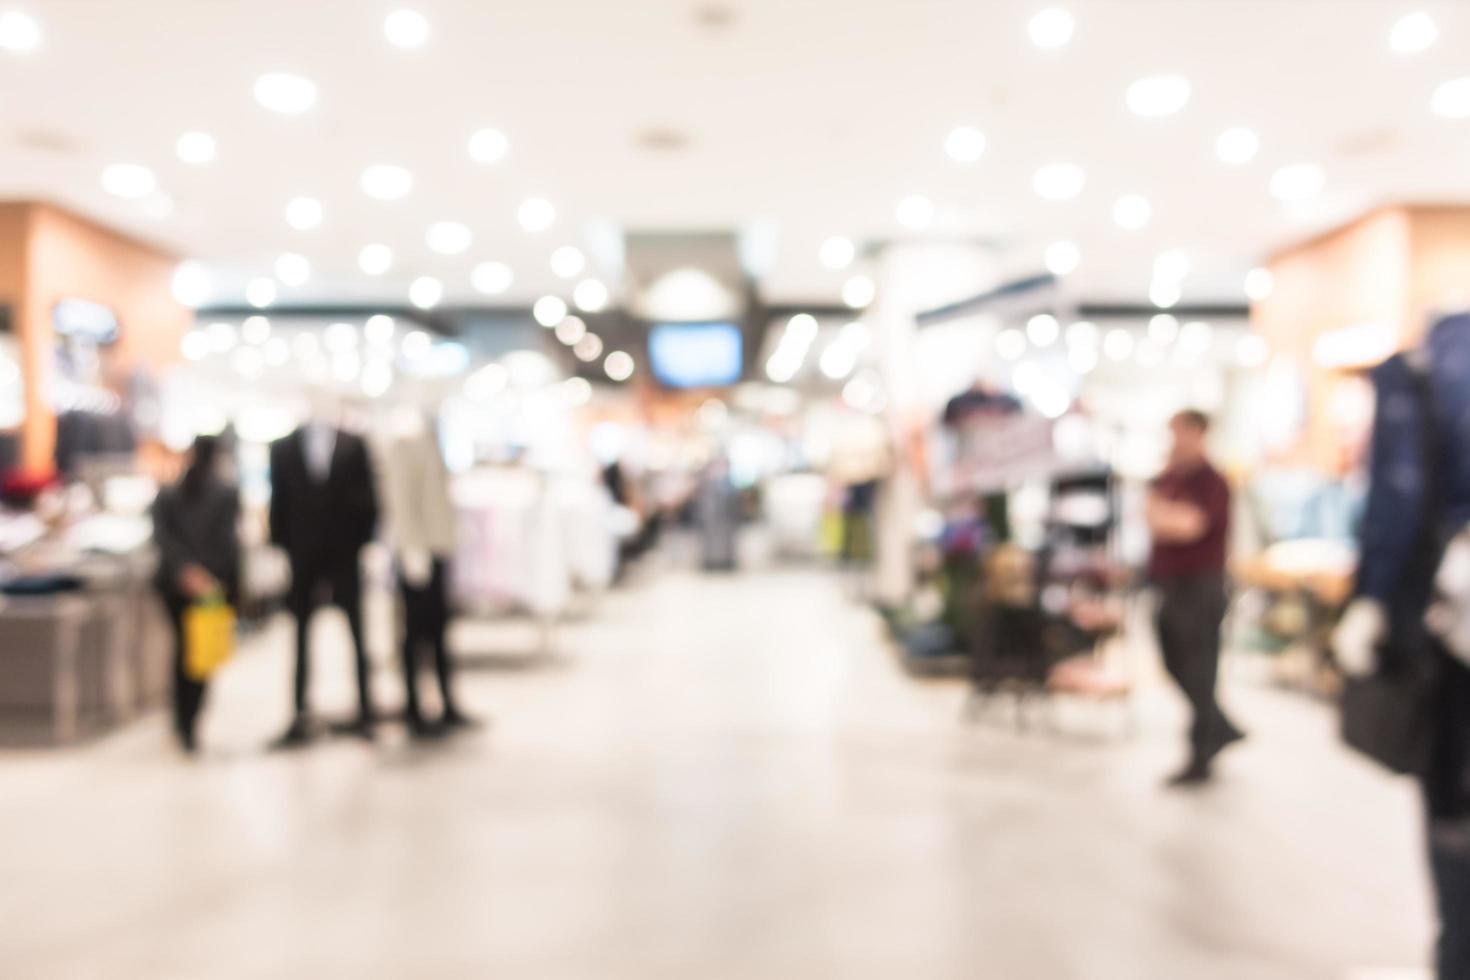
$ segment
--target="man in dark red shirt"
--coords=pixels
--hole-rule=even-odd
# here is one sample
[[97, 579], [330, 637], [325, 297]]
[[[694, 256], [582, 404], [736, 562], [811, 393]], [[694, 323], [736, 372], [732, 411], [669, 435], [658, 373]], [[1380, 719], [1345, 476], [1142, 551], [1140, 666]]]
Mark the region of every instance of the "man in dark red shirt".
[[1214, 756], [1244, 735], [1228, 720], [1215, 700], [1223, 618], [1226, 610], [1226, 564], [1231, 492], [1228, 483], [1207, 459], [1205, 444], [1210, 420], [1198, 411], [1183, 411], [1170, 420], [1173, 445], [1167, 467], [1150, 488], [1146, 511], [1153, 542], [1149, 566], [1150, 577], [1159, 592], [1158, 637], [1166, 667], [1189, 701], [1194, 715], [1190, 734], [1191, 754], [1186, 767], [1170, 780], [1171, 785], [1194, 785], [1208, 781]]

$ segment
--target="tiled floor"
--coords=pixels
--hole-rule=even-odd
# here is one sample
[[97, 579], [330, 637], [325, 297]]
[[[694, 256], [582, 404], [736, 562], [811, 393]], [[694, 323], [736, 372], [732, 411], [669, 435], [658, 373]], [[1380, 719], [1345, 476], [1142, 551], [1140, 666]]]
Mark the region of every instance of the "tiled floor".
[[[1077, 705], [1061, 718], [1070, 735], [1018, 734], [999, 724], [961, 725], [962, 687], [904, 677], [871, 618], [821, 572], [777, 572], [724, 579], [669, 572], [605, 600], [582, 622], [560, 629], [555, 655], [529, 655], [535, 636], [520, 627], [461, 630], [466, 700], [495, 726], [447, 744], [415, 749], [389, 731], [376, 747], [334, 740], [288, 756], [258, 750], [283, 721], [289, 676], [284, 622], [229, 667], [212, 692], [205, 757], [190, 764], [169, 750], [160, 718], [78, 751], [0, 755], [0, 974], [8, 978], [461, 977], [540, 978], [1039, 978], [1043, 980], [1337, 980], [1422, 963], [1429, 933], [1412, 794], [1339, 750], [1325, 709], [1233, 679], [1228, 696], [1253, 738], [1224, 763], [1219, 785], [1189, 796], [1159, 790], [1158, 779], [1176, 760], [1179, 705], [1164, 691], [1142, 697], [1135, 738], [1107, 734], [1118, 719]], [[320, 700], [329, 707], [351, 704], [339, 624], [324, 618]], [[397, 700], [395, 673], [379, 675], [382, 701]]]

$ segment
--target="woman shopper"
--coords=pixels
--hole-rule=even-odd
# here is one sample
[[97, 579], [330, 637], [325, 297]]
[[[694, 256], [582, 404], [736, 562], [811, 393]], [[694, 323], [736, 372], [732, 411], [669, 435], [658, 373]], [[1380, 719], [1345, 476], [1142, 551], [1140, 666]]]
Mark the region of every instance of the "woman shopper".
[[220, 443], [215, 437], [199, 436], [192, 446], [183, 476], [175, 485], [161, 490], [153, 506], [154, 536], [160, 556], [155, 585], [169, 613], [175, 640], [173, 692], [173, 725], [184, 751], [191, 753], [196, 749], [196, 724], [206, 691], [206, 683], [190, 676], [186, 668], [184, 617], [190, 605], [217, 595], [233, 605], [238, 598], [240, 551], [237, 529], [239, 509], [238, 489], [220, 478], [218, 460]]

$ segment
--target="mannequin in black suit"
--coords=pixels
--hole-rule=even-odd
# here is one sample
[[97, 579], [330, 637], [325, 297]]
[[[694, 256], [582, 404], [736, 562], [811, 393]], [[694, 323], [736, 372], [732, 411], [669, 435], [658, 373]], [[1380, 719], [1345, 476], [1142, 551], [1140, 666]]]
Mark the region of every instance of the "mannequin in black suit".
[[379, 513], [372, 469], [365, 441], [327, 422], [313, 420], [270, 446], [272, 492], [270, 515], [272, 541], [286, 550], [293, 575], [288, 604], [297, 622], [294, 722], [277, 743], [285, 747], [304, 743], [309, 737], [307, 694], [309, 675], [308, 635], [312, 614], [326, 602], [338, 606], [347, 616], [355, 653], [360, 713], [351, 733], [371, 739], [374, 720], [369, 687], [370, 669], [365, 649], [361, 609], [360, 551], [373, 537]]

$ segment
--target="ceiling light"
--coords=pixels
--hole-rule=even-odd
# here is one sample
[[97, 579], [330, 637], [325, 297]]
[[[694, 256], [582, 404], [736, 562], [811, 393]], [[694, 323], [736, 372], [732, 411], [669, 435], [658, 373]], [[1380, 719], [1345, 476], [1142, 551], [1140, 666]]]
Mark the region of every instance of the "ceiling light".
[[1157, 118], [1173, 115], [1183, 109], [1188, 102], [1191, 94], [1191, 85], [1184, 76], [1173, 74], [1163, 74], [1140, 79], [1132, 83], [1127, 90], [1127, 104], [1131, 111], [1140, 117]]
[[865, 275], [857, 275], [849, 278], [842, 287], [842, 300], [849, 308], [858, 309], [864, 308], [871, 304], [876, 294], [876, 286], [873, 280]]
[[555, 327], [555, 334], [558, 340], [565, 345], [572, 346], [581, 341], [587, 335], [587, 328], [585, 322], [578, 316], [567, 316]]
[[606, 307], [609, 297], [608, 289], [601, 281], [594, 279], [586, 279], [577, 284], [573, 292], [573, 298], [576, 305], [581, 311], [588, 313], [594, 313], [601, 312]]
[[1067, 359], [1069, 368], [1076, 374], [1088, 374], [1098, 366], [1099, 358], [1096, 345], [1089, 346], [1076, 346], [1069, 349]]
[[489, 164], [497, 162], [505, 156], [509, 148], [508, 140], [504, 134], [493, 128], [480, 129], [472, 134], [468, 141], [467, 148], [470, 156], [476, 163]]
[[1259, 136], [1252, 130], [1245, 127], [1233, 127], [1220, 133], [1216, 141], [1216, 150], [1218, 158], [1227, 165], [1238, 166], [1248, 163], [1258, 154], [1260, 143]]
[[269, 319], [265, 316], [256, 315], [245, 318], [241, 327], [241, 335], [245, 343], [258, 346], [263, 344], [270, 338], [271, 328]]
[[982, 157], [986, 147], [986, 138], [980, 130], [970, 126], [960, 126], [951, 131], [945, 142], [945, 150], [954, 162], [969, 164], [976, 162]]
[[392, 249], [387, 244], [375, 243], [363, 247], [359, 252], [358, 265], [362, 272], [371, 276], [378, 276], [387, 272], [393, 266], [394, 256]]
[[794, 344], [804, 347], [810, 344], [816, 337], [820, 326], [814, 316], [806, 313], [799, 313], [792, 316], [788, 321], [782, 337], [782, 344], [786, 343], [788, 339]]
[[1438, 39], [1439, 31], [1433, 20], [1427, 13], [1421, 11], [1405, 14], [1393, 26], [1390, 37], [1390, 46], [1393, 51], [1403, 54], [1414, 54], [1426, 50]]
[[487, 261], [474, 266], [471, 276], [471, 283], [477, 291], [487, 295], [497, 295], [505, 292], [513, 283], [513, 274], [510, 267], [501, 262]]
[[633, 357], [626, 352], [618, 350], [608, 354], [604, 363], [604, 371], [610, 379], [616, 382], [622, 382], [628, 380], [635, 371], [635, 363]]
[[831, 380], [841, 380], [851, 374], [857, 363], [857, 350], [851, 345], [839, 339], [828, 344], [818, 362], [819, 369], [824, 376]]
[[304, 331], [296, 334], [292, 340], [292, 346], [295, 356], [302, 360], [307, 361], [315, 359], [319, 354], [320, 341], [316, 334], [308, 331]]
[[[1273, 173], [1269, 185], [1271, 195], [1281, 202], [1294, 202], [1308, 199], [1321, 192], [1325, 184], [1325, 175], [1321, 167], [1310, 163], [1300, 163], [1281, 167]], [[1467, 80], [1467, 96], [1470, 96], [1470, 80]], [[1467, 115], [1470, 115], [1470, 102], [1467, 102]]]
[[550, 259], [550, 265], [553, 273], [560, 278], [567, 279], [574, 278], [584, 270], [586, 263], [583, 253], [574, 246], [562, 246], [553, 252]]
[[1179, 347], [1184, 353], [1192, 355], [1202, 355], [1208, 353], [1213, 345], [1214, 334], [1212, 326], [1208, 323], [1203, 321], [1192, 321], [1183, 325], [1180, 332]]
[[402, 9], [389, 14], [384, 21], [384, 33], [390, 43], [401, 48], [416, 48], [421, 46], [427, 41], [431, 31], [429, 23], [423, 15], [414, 10]]
[[271, 306], [277, 298], [277, 284], [269, 278], [258, 277], [251, 280], [247, 285], [245, 294], [247, 302], [254, 308], [263, 308]]
[[1050, 244], [1046, 249], [1044, 255], [1044, 262], [1047, 269], [1055, 276], [1065, 276], [1076, 270], [1080, 262], [1080, 250], [1075, 243], [1068, 241], [1061, 241]]
[[1025, 334], [1020, 330], [1013, 328], [1009, 328], [1002, 331], [996, 338], [995, 346], [997, 354], [1003, 359], [1009, 361], [1017, 361], [1025, 355], [1027, 343]]
[[172, 277], [171, 286], [174, 298], [183, 305], [192, 308], [196, 308], [208, 302], [212, 293], [212, 283], [207, 269], [198, 261], [185, 261], [177, 267]]
[[275, 278], [285, 286], [296, 287], [303, 285], [309, 279], [311, 270], [309, 261], [303, 255], [288, 252], [279, 256], [274, 265]]
[[368, 318], [364, 325], [363, 332], [365, 338], [371, 345], [384, 346], [390, 343], [396, 330], [396, 323], [392, 317], [382, 314], [377, 314]]
[[1065, 46], [1073, 35], [1075, 23], [1071, 14], [1059, 8], [1049, 8], [1041, 11], [1032, 17], [1028, 25], [1028, 32], [1033, 44], [1041, 49], [1055, 49]]
[[360, 179], [360, 186], [364, 193], [373, 198], [381, 200], [396, 200], [404, 197], [412, 190], [414, 182], [412, 174], [403, 167], [389, 164], [376, 164], [364, 169]]
[[600, 357], [604, 347], [602, 340], [595, 334], [589, 333], [573, 346], [573, 352], [581, 361], [589, 363], [595, 361]]
[[1147, 198], [1138, 194], [1130, 194], [1120, 197], [1114, 204], [1112, 214], [1115, 224], [1120, 228], [1127, 231], [1140, 230], [1148, 224], [1152, 215], [1152, 207]]
[[248, 347], [243, 347], [236, 350], [231, 360], [233, 369], [243, 377], [247, 379], [257, 378], [261, 374], [262, 360], [259, 350]]
[[1182, 286], [1180, 281], [1156, 278], [1151, 285], [1149, 295], [1150, 302], [1155, 306], [1161, 309], [1168, 309], [1174, 307], [1182, 299]]
[[409, 295], [410, 302], [417, 308], [426, 310], [431, 309], [438, 305], [443, 297], [444, 290], [442, 282], [436, 278], [429, 276], [422, 276], [417, 278], [410, 284]]
[[823, 241], [819, 250], [819, 260], [824, 267], [834, 270], [842, 270], [848, 267], [854, 259], [856, 250], [853, 242], [848, 238], [840, 236], [832, 236]]
[[552, 328], [558, 325], [568, 314], [567, 304], [559, 297], [552, 295], [546, 295], [537, 300], [533, 308], [533, 316], [537, 323], [546, 328]]
[[120, 163], [107, 166], [102, 173], [102, 185], [107, 192], [121, 198], [132, 200], [138, 200], [147, 197], [155, 192], [158, 186], [156, 177], [150, 169], [141, 165], [126, 163]]
[[344, 354], [356, 351], [358, 344], [358, 334], [356, 329], [351, 323], [343, 322], [334, 322], [325, 329], [323, 338], [324, 346], [330, 351], [336, 354]]
[[319, 227], [323, 219], [323, 208], [320, 200], [307, 196], [298, 196], [289, 201], [285, 211], [286, 222], [292, 228], [299, 231], [310, 231]]
[[181, 134], [176, 144], [176, 153], [183, 162], [195, 165], [207, 164], [216, 158], [216, 143], [213, 137], [204, 132], [192, 131]]
[[401, 347], [402, 353], [405, 359], [413, 361], [421, 360], [426, 357], [432, 352], [433, 340], [424, 330], [412, 330], [405, 335]]
[[573, 377], [564, 381], [562, 389], [568, 402], [574, 406], [584, 405], [589, 402], [593, 394], [591, 385], [585, 378]]
[[1179, 321], [1172, 314], [1157, 314], [1150, 319], [1148, 327], [1148, 334], [1151, 341], [1160, 348], [1170, 346], [1177, 338], [1179, 331]]
[[368, 364], [364, 369], [362, 373], [361, 383], [364, 394], [370, 398], [378, 398], [385, 394], [391, 388], [394, 376], [391, 365], [382, 361], [375, 361]]
[[925, 196], [915, 194], [904, 198], [897, 207], [896, 212], [897, 219], [903, 226], [912, 230], [921, 230], [928, 226], [934, 219], [936, 209], [932, 201]]
[[303, 113], [311, 109], [317, 101], [317, 86], [311, 80], [295, 74], [283, 72], [273, 72], [261, 75], [254, 84], [254, 96], [262, 107], [281, 114], [294, 115]]
[[551, 227], [556, 218], [556, 212], [554, 206], [544, 198], [534, 197], [528, 199], [521, 204], [517, 213], [518, 222], [525, 231], [532, 233], [540, 233]]
[[1060, 325], [1056, 318], [1049, 314], [1039, 314], [1030, 318], [1027, 324], [1026, 331], [1027, 337], [1035, 347], [1047, 347], [1056, 342], [1060, 335]]
[[1464, 77], [1442, 83], [1436, 90], [1432, 98], [1431, 107], [1434, 114], [1444, 118], [1457, 119], [1470, 118], [1470, 77]]
[[1126, 361], [1134, 352], [1136, 345], [1135, 339], [1132, 333], [1122, 328], [1115, 328], [1106, 334], [1103, 341], [1103, 352], [1111, 360], [1118, 362]]
[[431, 225], [426, 234], [426, 243], [430, 250], [444, 256], [457, 256], [467, 251], [473, 243], [473, 233], [469, 227], [459, 222], [449, 221], [439, 221]]
[[1069, 163], [1054, 163], [1043, 166], [1033, 175], [1032, 184], [1036, 194], [1046, 200], [1053, 201], [1064, 201], [1074, 198], [1080, 194], [1085, 184], [1085, 173], [1080, 166]]
[[12, 10], [0, 13], [0, 50], [18, 53], [28, 52], [38, 47], [43, 39], [39, 24], [30, 16], [19, 11]]
[[1274, 289], [1275, 282], [1273, 273], [1268, 269], [1261, 266], [1250, 270], [1247, 274], [1244, 281], [1244, 291], [1248, 299], [1255, 302], [1263, 301], [1270, 297]]
[[1180, 249], [1169, 249], [1159, 254], [1155, 259], [1153, 272], [1156, 280], [1167, 282], [1179, 282], [1188, 276], [1191, 266], [1190, 257]]

